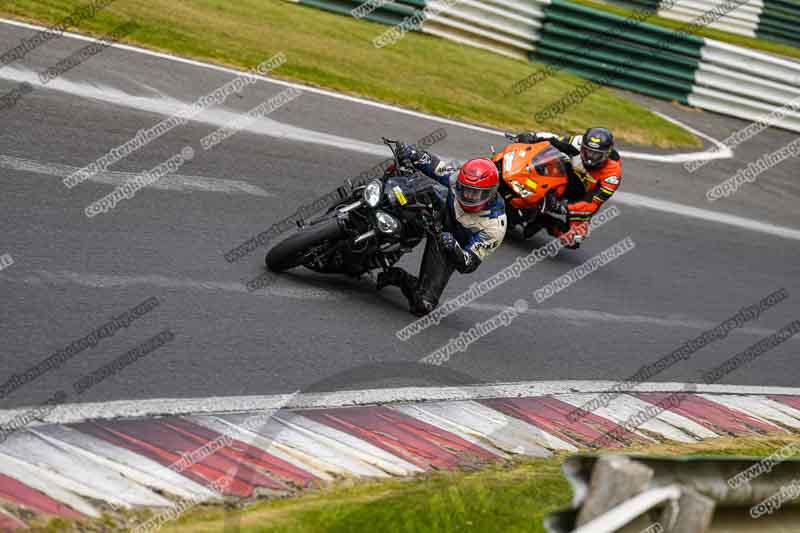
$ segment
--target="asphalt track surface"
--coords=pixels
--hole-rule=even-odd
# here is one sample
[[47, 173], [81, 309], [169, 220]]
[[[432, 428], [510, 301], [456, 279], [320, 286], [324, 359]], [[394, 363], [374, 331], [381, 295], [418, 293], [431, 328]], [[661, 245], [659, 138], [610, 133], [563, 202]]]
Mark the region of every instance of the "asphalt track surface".
[[[223, 253], [382, 160], [380, 135], [414, 141], [443, 126], [448, 136], [433, 149], [454, 158], [486, 153], [489, 145], [501, 146], [502, 138], [489, 132], [414, 116], [387, 108], [307, 91], [249, 131], [242, 131], [208, 153], [200, 149], [200, 140], [236, 113], [243, 113], [286, 88], [263, 80], [114, 165], [103, 179], [68, 189], [60, 181], [67, 169], [82, 167], [175, 111], [179, 102], [189, 103], [232, 79], [232, 74], [120, 49], [108, 49], [41, 88], [35, 74], [87, 44], [64, 37], [48, 43], [0, 70], [0, 95], [28, 79], [35, 87], [12, 108], [0, 110], [0, 254], [11, 253], [15, 263], [0, 272], [0, 363], [4, 376], [21, 372], [150, 296], [157, 296], [162, 304], [131, 326], [10, 394], [0, 404], [4, 409], [41, 402], [166, 328], [176, 339], [78, 396], [69, 389], [71, 402], [273, 394], [303, 390], [323, 382], [330, 390], [435, 383], [436, 368], [394, 372], [397, 363], [414, 363], [466, 329], [532, 292], [627, 235], [636, 243], [635, 249], [476, 343], [447, 362], [448, 368], [479, 383], [533, 380], [612, 380], [625, 377], [781, 287], [791, 296], [746, 326], [654, 378], [658, 381], [698, 381], [701, 374], [800, 316], [800, 242], [796, 239], [675, 212], [656, 211], [619, 201], [621, 215], [597, 231], [579, 251], [568, 251], [542, 263], [405, 343], [393, 334], [412, 320], [399, 290], [374, 291], [374, 282], [319, 275], [300, 269], [251, 294], [241, 284], [263, 272], [264, 248], [233, 264], [225, 261]], [[798, 159], [785, 161], [733, 196], [710, 204], [704, 192], [754, 159], [793, 140], [797, 135], [771, 128], [737, 148], [733, 159], [715, 161], [691, 175], [680, 165], [626, 158], [621, 191], [800, 230]], [[156, 167], [190, 144], [198, 154], [175, 175], [119, 204], [114, 210], [88, 220], [83, 209], [122, 183], [127, 175]], [[722, 384], [798, 386], [798, 339], [794, 338], [724, 378]], [[748, 123], [642, 98], [646, 104], [719, 140]], [[454, 276], [444, 297], [454, 296], [547, 241], [540, 236], [523, 243], [509, 241], [472, 276]], [[11, 48], [33, 31], [0, 23], [0, 51]], [[418, 252], [401, 263], [416, 270]], [[644, 147], [623, 147], [640, 152], [653, 152]]]

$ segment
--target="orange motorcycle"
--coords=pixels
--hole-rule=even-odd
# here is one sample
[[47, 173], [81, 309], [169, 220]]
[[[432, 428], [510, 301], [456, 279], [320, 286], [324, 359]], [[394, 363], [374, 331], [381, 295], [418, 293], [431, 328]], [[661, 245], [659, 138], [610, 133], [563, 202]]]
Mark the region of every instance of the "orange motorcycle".
[[559, 201], [566, 193], [569, 183], [569, 174], [573, 171], [570, 158], [546, 141], [533, 144], [517, 143], [514, 135], [506, 133], [506, 137], [512, 142], [491, 157], [497, 166], [501, 177], [498, 191], [505, 201], [509, 228], [514, 231], [519, 231], [520, 226], [524, 238], [529, 238], [542, 229], [547, 229], [556, 226], [564, 230], [568, 229], [565, 212]]

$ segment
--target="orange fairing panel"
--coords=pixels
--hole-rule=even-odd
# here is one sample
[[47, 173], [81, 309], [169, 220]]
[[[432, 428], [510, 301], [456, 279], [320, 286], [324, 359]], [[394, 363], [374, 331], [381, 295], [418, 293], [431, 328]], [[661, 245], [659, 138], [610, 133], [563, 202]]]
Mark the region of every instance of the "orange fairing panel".
[[503, 181], [519, 195], [510, 202], [513, 207], [525, 209], [534, 207], [542, 201], [547, 192], [554, 189], [559, 197], [566, 190], [567, 178], [562, 156], [548, 141], [534, 144], [527, 144], [515, 143], [507, 146], [493, 157], [493, 161], [501, 163]]

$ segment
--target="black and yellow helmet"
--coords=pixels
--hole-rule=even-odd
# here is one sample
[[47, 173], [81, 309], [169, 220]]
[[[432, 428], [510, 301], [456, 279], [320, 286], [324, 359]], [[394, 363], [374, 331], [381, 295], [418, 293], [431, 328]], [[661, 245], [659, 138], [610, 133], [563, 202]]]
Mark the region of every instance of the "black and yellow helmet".
[[594, 169], [603, 165], [609, 158], [614, 147], [614, 140], [613, 135], [607, 128], [594, 127], [588, 129], [583, 136], [580, 151], [580, 156], [585, 168], [590, 169]]

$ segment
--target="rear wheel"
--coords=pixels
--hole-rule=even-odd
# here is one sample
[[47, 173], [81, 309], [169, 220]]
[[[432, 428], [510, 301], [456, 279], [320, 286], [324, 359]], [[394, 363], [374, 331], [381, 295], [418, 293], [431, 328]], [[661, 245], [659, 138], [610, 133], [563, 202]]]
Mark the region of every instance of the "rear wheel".
[[301, 265], [309, 259], [310, 253], [313, 249], [327, 241], [339, 238], [343, 234], [337, 219], [333, 218], [302, 231], [286, 239], [275, 246], [267, 253], [265, 260], [266, 266], [270, 271], [279, 272], [293, 268]]

